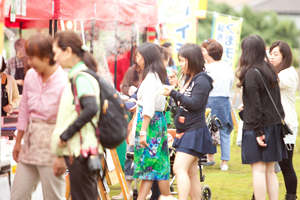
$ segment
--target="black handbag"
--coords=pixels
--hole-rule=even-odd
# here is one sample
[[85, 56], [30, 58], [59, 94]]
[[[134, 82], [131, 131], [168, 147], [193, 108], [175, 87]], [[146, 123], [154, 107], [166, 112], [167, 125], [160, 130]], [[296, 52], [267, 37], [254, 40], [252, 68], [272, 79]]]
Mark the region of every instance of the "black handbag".
[[284, 120], [281, 116], [274, 101], [273, 102], [273, 98], [272, 98], [270, 93], [261, 75], [261, 74], [258, 69], [255, 69], [259, 75], [261, 79], [268, 94], [275, 108], [275, 109], [277, 112], [281, 120], [282, 125], [282, 129], [281, 134], [282, 138], [286, 138], [284, 137], [289, 134], [292, 135], [293, 135], [293, 133], [289, 126], [286, 124]]

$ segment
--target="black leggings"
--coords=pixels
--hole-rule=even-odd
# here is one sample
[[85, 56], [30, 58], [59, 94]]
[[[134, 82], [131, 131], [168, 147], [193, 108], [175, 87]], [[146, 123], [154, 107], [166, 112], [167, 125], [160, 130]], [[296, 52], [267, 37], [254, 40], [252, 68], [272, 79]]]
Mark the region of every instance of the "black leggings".
[[287, 194], [296, 194], [297, 192], [297, 177], [295, 172], [294, 169], [292, 160], [293, 156], [294, 144], [287, 144], [287, 146], [291, 149], [287, 151], [288, 153], [288, 157], [287, 159], [283, 159], [279, 164], [281, 168], [284, 178], [286, 190]]

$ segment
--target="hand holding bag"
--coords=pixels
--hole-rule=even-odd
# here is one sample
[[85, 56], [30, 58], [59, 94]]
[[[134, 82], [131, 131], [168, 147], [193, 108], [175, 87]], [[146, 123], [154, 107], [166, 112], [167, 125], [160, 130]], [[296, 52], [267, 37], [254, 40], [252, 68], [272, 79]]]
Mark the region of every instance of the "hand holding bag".
[[261, 75], [258, 69], [255, 69], [259, 75], [261, 79], [268, 94], [278, 114], [281, 120], [282, 124], [282, 129], [281, 134], [282, 138], [285, 138], [286, 135], [290, 134], [292, 135], [293, 133], [289, 126], [286, 124], [284, 120], [281, 116], [274, 101], [273, 102], [273, 98], [272, 98], [270, 93]]

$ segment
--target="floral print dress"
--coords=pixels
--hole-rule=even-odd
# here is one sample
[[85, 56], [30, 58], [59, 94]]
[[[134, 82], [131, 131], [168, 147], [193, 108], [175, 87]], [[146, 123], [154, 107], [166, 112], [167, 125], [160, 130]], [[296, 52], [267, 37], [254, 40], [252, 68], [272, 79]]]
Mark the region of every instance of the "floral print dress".
[[154, 115], [151, 120], [147, 130], [147, 142], [150, 146], [143, 149], [140, 145], [139, 141], [140, 137], [139, 133], [141, 129], [142, 125], [143, 118], [142, 114], [143, 108], [139, 106], [137, 116], [137, 123], [135, 140], [134, 159], [135, 170], [134, 173], [133, 178], [137, 178], [143, 180], [170, 180], [170, 164], [168, 144], [167, 131], [167, 126], [165, 117], [163, 112], [156, 111]]

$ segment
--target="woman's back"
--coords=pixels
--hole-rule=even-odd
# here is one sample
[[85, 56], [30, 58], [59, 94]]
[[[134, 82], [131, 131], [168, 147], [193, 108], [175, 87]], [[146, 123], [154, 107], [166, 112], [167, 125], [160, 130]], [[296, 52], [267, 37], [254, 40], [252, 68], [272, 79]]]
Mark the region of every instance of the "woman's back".
[[[258, 73], [254, 68], [247, 70], [245, 77], [245, 81], [243, 89], [244, 114], [244, 123], [243, 130], [261, 130], [261, 127], [265, 127], [280, 124], [281, 122], [280, 118], [277, 113]], [[276, 83], [272, 89], [271, 84], [267, 81], [266, 76], [261, 72], [260, 72], [273, 99], [282, 117], [284, 117], [283, 109], [281, 104], [279, 87]]]

